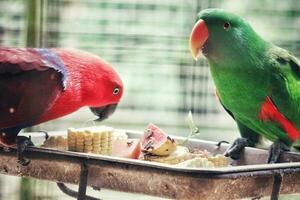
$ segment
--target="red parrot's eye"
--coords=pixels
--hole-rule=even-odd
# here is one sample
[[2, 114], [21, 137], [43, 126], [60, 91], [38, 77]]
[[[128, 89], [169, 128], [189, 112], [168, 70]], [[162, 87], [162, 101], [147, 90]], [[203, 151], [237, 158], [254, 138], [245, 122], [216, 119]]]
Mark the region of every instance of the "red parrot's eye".
[[230, 23], [229, 22], [225, 22], [223, 26], [224, 30], [228, 30], [230, 27]]
[[119, 93], [120, 91], [119, 87], [115, 87], [113, 91], [114, 96], [115, 95]]

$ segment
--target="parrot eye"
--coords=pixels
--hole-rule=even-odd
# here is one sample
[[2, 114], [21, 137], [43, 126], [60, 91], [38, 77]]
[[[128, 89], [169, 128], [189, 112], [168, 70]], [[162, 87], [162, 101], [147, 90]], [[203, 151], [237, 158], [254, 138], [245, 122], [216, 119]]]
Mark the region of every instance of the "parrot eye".
[[119, 87], [115, 87], [113, 91], [114, 96], [115, 95], [119, 93], [120, 91]]
[[226, 30], [227, 31], [230, 27], [230, 23], [229, 22], [225, 22], [223, 26], [224, 30]]

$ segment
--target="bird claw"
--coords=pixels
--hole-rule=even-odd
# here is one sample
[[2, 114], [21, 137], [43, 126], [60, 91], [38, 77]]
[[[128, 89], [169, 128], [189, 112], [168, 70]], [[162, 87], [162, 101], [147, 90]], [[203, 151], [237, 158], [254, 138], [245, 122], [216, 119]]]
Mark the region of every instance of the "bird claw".
[[237, 138], [232, 145], [228, 148], [224, 154], [224, 156], [229, 157], [235, 160], [238, 160], [240, 157], [240, 155], [243, 149], [247, 146], [249, 146], [249, 142], [248, 139], [244, 138]]
[[18, 161], [17, 162], [22, 165], [25, 166], [29, 164], [30, 162], [30, 160], [26, 159], [24, 156], [24, 152], [28, 146], [34, 146], [34, 144], [32, 142], [30, 137], [28, 138], [24, 136], [18, 136], [17, 139], [17, 157]]
[[223, 140], [221, 141], [220, 141], [215, 145], [218, 147], [222, 146], [220, 145], [224, 143], [227, 144], [231, 144], [227, 141]]
[[268, 159], [267, 161], [269, 164], [273, 163], [277, 163], [279, 160], [280, 156], [282, 152], [290, 151], [290, 148], [285, 144], [281, 141], [277, 141], [273, 143], [270, 148], [269, 153]]

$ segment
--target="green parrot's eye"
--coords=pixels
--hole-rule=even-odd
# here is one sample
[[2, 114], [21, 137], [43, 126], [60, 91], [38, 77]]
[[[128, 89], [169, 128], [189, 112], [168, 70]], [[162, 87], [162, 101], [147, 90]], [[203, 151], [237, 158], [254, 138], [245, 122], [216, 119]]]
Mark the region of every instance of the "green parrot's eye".
[[115, 95], [119, 93], [120, 91], [119, 87], [115, 87], [113, 91], [114, 96]]
[[225, 22], [223, 26], [224, 30], [229, 30], [230, 26], [230, 23], [229, 22]]

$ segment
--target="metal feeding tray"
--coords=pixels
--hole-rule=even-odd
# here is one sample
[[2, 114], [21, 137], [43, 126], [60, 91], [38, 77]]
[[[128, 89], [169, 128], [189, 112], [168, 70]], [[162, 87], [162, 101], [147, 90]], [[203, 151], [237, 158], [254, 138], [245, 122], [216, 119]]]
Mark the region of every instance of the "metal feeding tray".
[[[122, 191], [145, 194], [176, 199], [236, 199], [249, 197], [254, 198], [258, 198], [264, 196], [271, 196], [271, 199], [277, 199], [279, 194], [300, 193], [300, 154], [294, 153], [284, 153], [280, 159], [281, 163], [275, 164], [265, 164], [268, 155], [268, 151], [252, 148], [246, 148], [238, 162], [233, 162], [234, 166], [219, 168], [181, 168], [170, 165], [131, 159], [126, 159], [114, 157], [57, 150], [43, 148], [31, 147], [26, 152], [26, 157], [30, 159], [31, 163], [27, 166], [17, 165], [15, 148], [11, 152], [0, 151], [0, 173], [12, 175], [21, 176], [66, 183], [79, 184], [79, 192], [78, 199], [85, 199], [86, 184], [96, 189], [104, 188]], [[216, 143], [212, 142], [194, 139], [190, 139], [186, 146], [205, 149], [214, 154], [222, 153], [227, 149], [228, 145], [224, 144], [220, 147], [216, 146]], [[141, 132], [127, 131], [129, 138], [141, 138]], [[65, 132], [50, 132], [49, 135], [67, 134]], [[33, 140], [41, 136], [34, 136], [37, 134], [30, 134]], [[182, 140], [183, 138], [177, 137], [173, 139]]]

